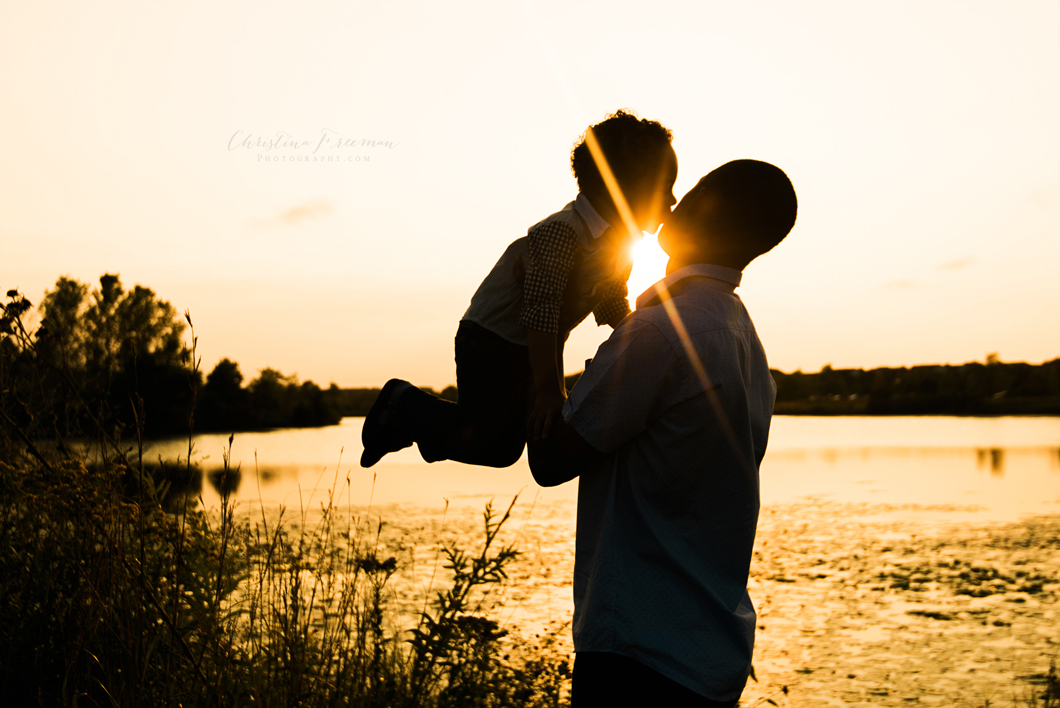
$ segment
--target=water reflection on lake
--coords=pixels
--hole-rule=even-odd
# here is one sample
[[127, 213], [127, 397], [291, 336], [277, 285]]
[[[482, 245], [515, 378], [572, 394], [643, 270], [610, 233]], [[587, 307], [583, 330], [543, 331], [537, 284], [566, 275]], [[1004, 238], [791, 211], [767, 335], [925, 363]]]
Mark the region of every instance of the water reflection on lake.
[[[1055, 542], [1060, 530], [1060, 516], [1060, 418], [846, 417], [775, 417], [761, 478], [763, 508], [748, 585], [760, 617], [754, 656], [758, 680], [743, 693], [747, 705], [760, 705], [790, 687], [783, 706], [865, 704], [896, 707], [917, 703], [982, 705], [1046, 669], [1060, 612], [1060, 549]], [[504, 471], [449, 463], [424, 464], [414, 449], [400, 451], [369, 470], [359, 468], [361, 418], [327, 428], [236, 434], [230, 455], [240, 472], [234, 495], [252, 522], [286, 505], [289, 520], [312, 519], [335, 488], [344, 514], [399, 557], [402, 569], [392, 582], [399, 617], [414, 617], [435, 588], [439, 541], [452, 541], [469, 550], [481, 544], [481, 510], [491, 498], [503, 509], [516, 493], [523, 493], [501, 540], [523, 552], [505, 585], [492, 593], [491, 616], [525, 636], [548, 631], [569, 651], [577, 482], [548, 490], [535, 487], [525, 459]], [[200, 491], [206, 507], [218, 507], [225, 434], [196, 436], [192, 458], [207, 474]], [[149, 458], [187, 456], [187, 440], [153, 444]], [[1001, 524], [1033, 516], [1015, 527]]]
[[[904, 513], [923, 519], [924, 510], [901, 509], [913, 505], [934, 507], [941, 520], [1005, 521], [1036, 513], [1060, 513], [1060, 417], [959, 418], [953, 417], [817, 417], [775, 416], [768, 451], [761, 472], [761, 496], [764, 505], [809, 499], [890, 505], [898, 516]], [[575, 501], [577, 482], [552, 489], [539, 489], [533, 482], [525, 456], [514, 466], [500, 471], [448, 462], [425, 464], [413, 447], [388, 456], [374, 468], [364, 471], [359, 466], [361, 418], [348, 418], [333, 427], [236, 434], [232, 447], [232, 465], [241, 471], [235, 494], [238, 501], [291, 508], [317, 508], [333, 487], [346, 495], [341, 504], [440, 508], [445, 505], [481, 507], [489, 498], [508, 499], [522, 491], [524, 500], [536, 497], [539, 504]], [[201, 486], [206, 507], [219, 504], [217, 469], [228, 441], [227, 435], [196, 435], [192, 459], [203, 467], [212, 483]], [[187, 457], [187, 440], [156, 442], [146, 453], [147, 459]]]

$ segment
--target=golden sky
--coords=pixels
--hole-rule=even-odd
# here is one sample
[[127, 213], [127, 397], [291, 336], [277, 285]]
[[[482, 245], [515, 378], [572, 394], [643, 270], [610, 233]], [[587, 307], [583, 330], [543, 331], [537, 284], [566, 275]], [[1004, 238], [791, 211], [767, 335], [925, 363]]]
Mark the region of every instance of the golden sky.
[[[508, 243], [576, 195], [568, 151], [585, 126], [622, 106], [672, 127], [680, 163], [677, 196], [725, 160], [748, 157], [771, 161], [789, 172], [801, 199], [799, 221], [787, 241], [747, 269], [741, 290], [775, 369], [969, 362], [998, 351], [1002, 359], [1038, 362], [1060, 356], [1060, 290], [1056, 275], [1060, 247], [1060, 3], [941, 1], [930, 2], [444, 3], [3, 3], [0, 12], [0, 287], [18, 287], [36, 302], [61, 274], [94, 283], [103, 272], [119, 272], [125, 285], [144, 284], [194, 318], [205, 368], [225, 355], [239, 362], [248, 378], [267, 365], [323, 384], [376, 385], [395, 375], [438, 388], [454, 381], [452, 337], [470, 296]], [[577, 370], [608, 332], [589, 323], [576, 330], [567, 349], [567, 369]]]

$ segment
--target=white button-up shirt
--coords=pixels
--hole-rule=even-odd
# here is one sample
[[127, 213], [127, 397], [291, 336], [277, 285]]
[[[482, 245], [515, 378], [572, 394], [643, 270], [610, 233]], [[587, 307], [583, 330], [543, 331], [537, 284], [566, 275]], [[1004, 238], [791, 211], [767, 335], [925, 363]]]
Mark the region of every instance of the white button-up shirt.
[[764, 350], [745, 307], [734, 291], [742, 273], [719, 265], [693, 265], [673, 273], [637, 298], [638, 309], [627, 317], [600, 349], [572, 391], [564, 409], [565, 420], [594, 448], [610, 455], [602, 468], [580, 474], [576, 540], [574, 641], [576, 651], [613, 652], [629, 656], [706, 697], [720, 701], [732, 699], [742, 687], [750, 670], [756, 615], [746, 588], [759, 508], [758, 467], [764, 455], [775, 393]]

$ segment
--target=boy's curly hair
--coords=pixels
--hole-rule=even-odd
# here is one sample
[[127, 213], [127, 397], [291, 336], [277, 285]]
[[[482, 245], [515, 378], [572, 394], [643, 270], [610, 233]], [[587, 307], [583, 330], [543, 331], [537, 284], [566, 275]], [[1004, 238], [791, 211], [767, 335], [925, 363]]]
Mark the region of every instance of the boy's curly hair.
[[672, 142], [672, 132], [659, 122], [639, 118], [632, 110], [620, 109], [597, 124], [591, 126], [581, 135], [571, 153], [571, 169], [577, 180], [580, 192], [599, 191], [604, 186], [599, 170], [586, 142], [586, 136], [591, 130], [606, 158], [612, 172], [620, 184], [626, 184], [635, 176], [643, 173], [646, 165], [658, 160], [662, 150]]

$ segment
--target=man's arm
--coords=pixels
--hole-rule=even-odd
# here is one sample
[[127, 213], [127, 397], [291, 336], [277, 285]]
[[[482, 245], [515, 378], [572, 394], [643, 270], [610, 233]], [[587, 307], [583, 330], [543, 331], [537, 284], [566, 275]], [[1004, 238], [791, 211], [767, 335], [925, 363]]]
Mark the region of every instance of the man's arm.
[[670, 343], [653, 324], [634, 318], [602, 344], [571, 394], [565, 419], [556, 420], [547, 439], [528, 443], [529, 463], [535, 479], [541, 486], [555, 486], [597, 468], [626, 442], [644, 431], [667, 403], [670, 377], [677, 361]]
[[528, 456], [530, 468], [536, 482], [543, 487], [557, 486], [573, 479], [583, 472], [599, 466], [606, 459], [606, 454], [594, 448], [572, 427], [561, 419], [554, 422], [551, 435], [539, 441], [528, 443]]

